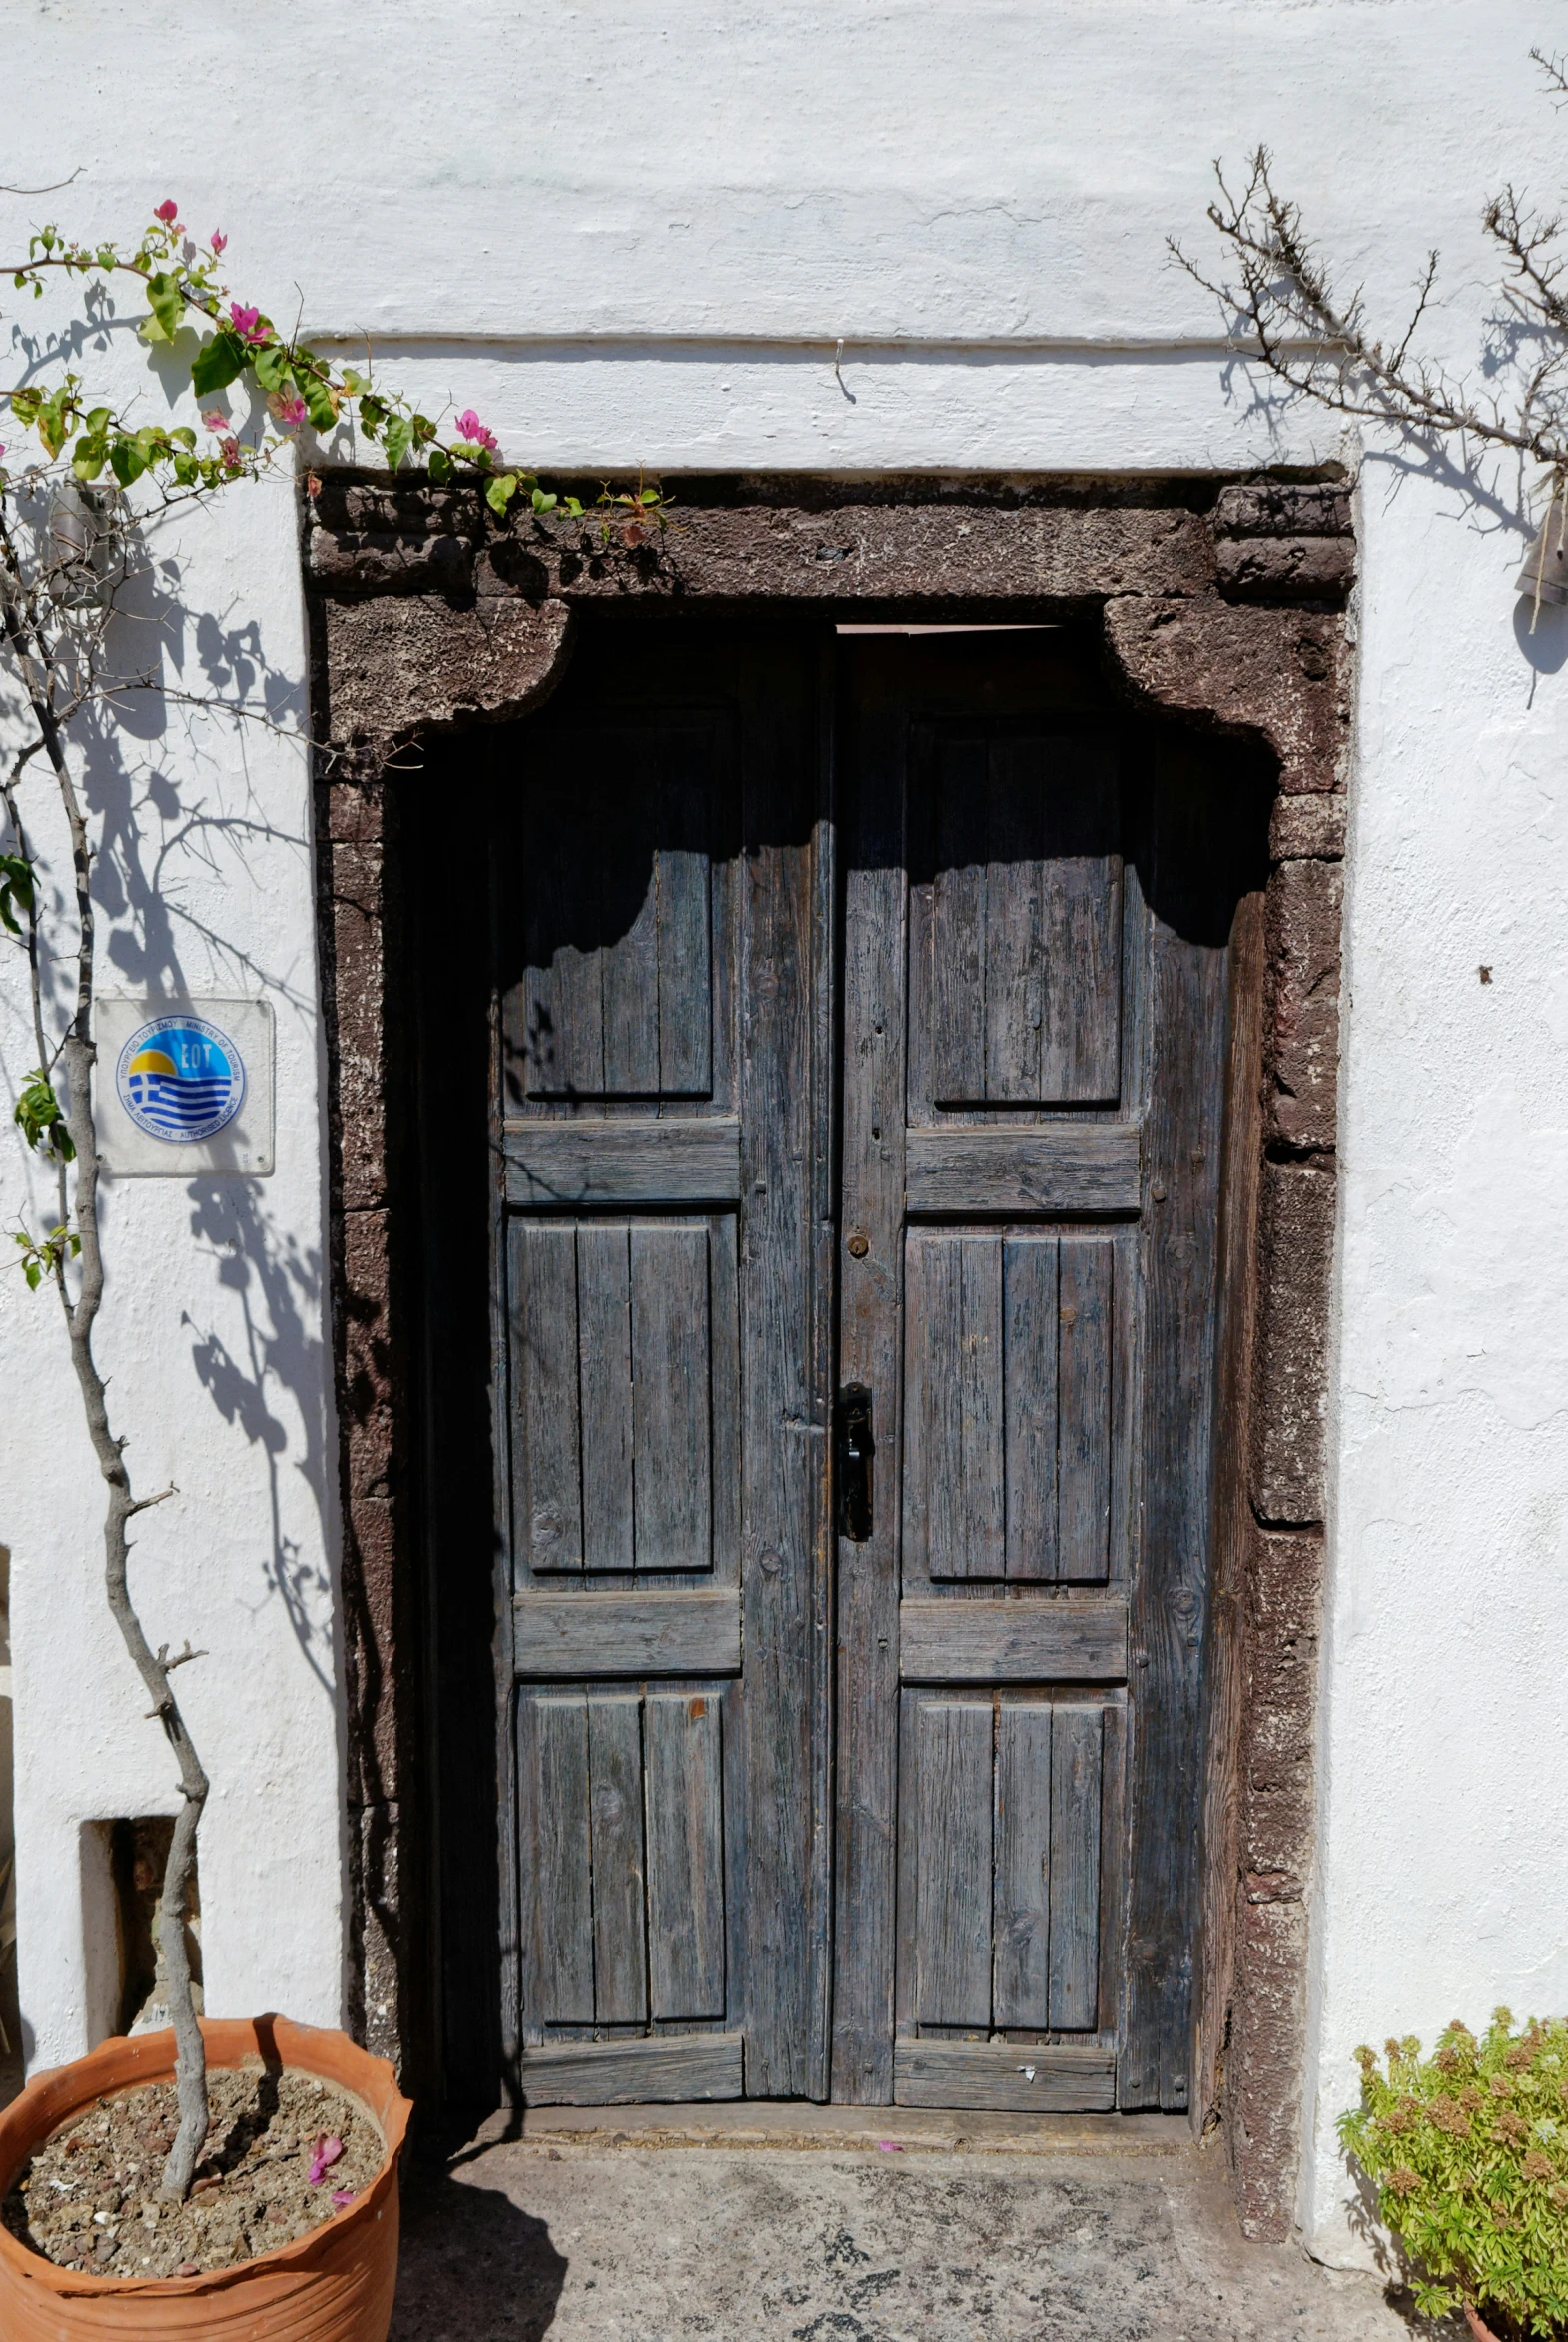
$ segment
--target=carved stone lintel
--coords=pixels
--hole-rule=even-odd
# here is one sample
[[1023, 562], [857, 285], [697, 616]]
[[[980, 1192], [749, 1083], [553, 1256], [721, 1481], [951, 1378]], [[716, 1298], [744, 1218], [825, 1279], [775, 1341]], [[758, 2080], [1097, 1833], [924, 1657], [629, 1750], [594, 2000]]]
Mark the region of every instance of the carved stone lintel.
[[569, 657], [572, 612], [558, 599], [535, 603], [509, 596], [487, 596], [455, 605], [435, 595], [384, 595], [325, 604], [326, 659], [330, 678], [330, 743], [336, 749], [367, 743], [382, 759], [425, 733], [466, 722], [510, 720], [542, 702], [557, 684]]
[[1342, 623], [1335, 613], [1232, 605], [1214, 598], [1184, 599], [1126, 596], [1106, 604], [1105, 637], [1132, 687], [1155, 704], [1226, 732], [1261, 734], [1279, 758], [1282, 795], [1332, 792], [1348, 736], [1349, 716]]

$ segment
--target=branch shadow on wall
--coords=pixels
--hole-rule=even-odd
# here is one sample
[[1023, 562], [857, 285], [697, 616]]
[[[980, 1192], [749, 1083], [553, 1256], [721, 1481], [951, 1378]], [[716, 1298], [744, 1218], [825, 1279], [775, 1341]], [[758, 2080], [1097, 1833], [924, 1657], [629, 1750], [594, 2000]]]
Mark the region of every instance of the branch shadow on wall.
[[[188, 612], [181, 598], [181, 564], [143, 549], [117, 602], [110, 648], [131, 686], [102, 707], [86, 709], [74, 732], [85, 794], [100, 835], [94, 891], [103, 924], [101, 990], [119, 986], [155, 1000], [221, 992], [270, 997], [279, 1015], [315, 1016], [314, 959], [310, 941], [291, 940], [292, 965], [272, 966], [220, 924], [226, 888], [239, 879], [260, 896], [280, 852], [309, 860], [309, 839], [276, 819], [277, 780], [265, 791], [250, 776], [249, 751], [255, 728], [226, 707], [237, 698], [260, 709], [267, 729], [285, 729], [303, 710], [299, 684], [267, 663], [259, 625]], [[233, 1297], [236, 1319], [225, 1329], [181, 1312], [194, 1372], [216, 1411], [262, 1458], [267, 1496], [257, 1611], [279, 1601], [301, 1654], [329, 1701], [339, 1700], [330, 1577], [291, 1522], [287, 1478], [304, 1480], [327, 1548], [330, 1516], [324, 1385], [324, 1277], [321, 1253], [275, 1223], [260, 1181], [207, 1176], [188, 1183], [190, 1237], [215, 1262], [217, 1287]], [[148, 682], [169, 673], [200, 702], [181, 727], [173, 704]], [[254, 1535], [250, 1520], [225, 1513], [220, 1532], [244, 1554]], [[115, 1213], [115, 1181], [102, 1190], [106, 1217]], [[190, 778], [174, 780], [172, 746]]]

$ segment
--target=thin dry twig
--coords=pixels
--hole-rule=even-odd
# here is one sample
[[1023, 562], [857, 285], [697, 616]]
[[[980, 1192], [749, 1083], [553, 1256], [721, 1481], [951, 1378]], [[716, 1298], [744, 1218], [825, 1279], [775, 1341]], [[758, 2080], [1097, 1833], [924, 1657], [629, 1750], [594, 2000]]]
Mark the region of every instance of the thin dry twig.
[[[1217, 198], [1207, 206], [1207, 218], [1228, 251], [1230, 267], [1221, 277], [1207, 273], [1175, 238], [1167, 241], [1173, 260], [1220, 304], [1232, 347], [1265, 369], [1290, 392], [1348, 417], [1383, 423], [1418, 437], [1454, 437], [1510, 452], [1544, 469], [1552, 503], [1561, 500], [1568, 477], [1568, 256], [1562, 249], [1564, 216], [1533, 210], [1510, 183], [1483, 208], [1482, 227], [1501, 257], [1500, 310], [1493, 323], [1502, 354], [1514, 363], [1501, 370], [1509, 389], [1485, 390], [1418, 352], [1438, 282], [1438, 252], [1424, 256], [1405, 323], [1396, 335], [1380, 335], [1370, 325], [1361, 287], [1343, 294], [1306, 229], [1300, 209], [1274, 183], [1272, 156], [1260, 146], [1237, 187], [1216, 161]], [[1557, 99], [1568, 101], [1568, 64], [1537, 49], [1531, 54]]]

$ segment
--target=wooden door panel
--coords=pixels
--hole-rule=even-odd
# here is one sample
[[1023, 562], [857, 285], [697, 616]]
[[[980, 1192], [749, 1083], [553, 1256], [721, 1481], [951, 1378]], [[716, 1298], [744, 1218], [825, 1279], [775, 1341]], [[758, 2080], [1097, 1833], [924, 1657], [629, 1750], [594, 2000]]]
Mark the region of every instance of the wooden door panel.
[[911, 742], [915, 773], [911, 905], [911, 1096], [920, 1122], [928, 1110], [1114, 1103], [1119, 1095], [1123, 921], [1120, 793], [1115, 751], [1103, 737], [916, 724]]
[[704, 1221], [513, 1219], [511, 1231], [516, 1562], [521, 1586], [534, 1576], [718, 1572], [733, 1582], [738, 1559], [737, 1390], [740, 1375], [735, 1218], [719, 1213]]
[[519, 900], [528, 957], [522, 992], [521, 1089], [526, 1100], [544, 1102], [711, 1097], [713, 1090], [715, 984], [711, 875], [720, 848], [715, 737], [710, 727], [685, 733], [665, 727], [658, 732], [604, 731], [594, 743], [604, 769], [530, 791], [521, 815]]
[[905, 1240], [904, 1582], [977, 1580], [1104, 1583], [1112, 1576], [1113, 1447], [1125, 1405], [1116, 1376], [1115, 1241], [1103, 1236], [913, 1227]]
[[528, 2038], [534, 2043], [566, 2038], [582, 2030], [724, 2020], [727, 2010], [723, 1716], [732, 1687], [709, 1684], [676, 1690], [522, 1689], [518, 1702], [519, 1809], [535, 1855], [526, 1872], [525, 2004]]
[[1120, 1984], [1121, 1755], [1126, 1713], [1120, 1699], [1019, 1689], [985, 1701], [950, 1691], [906, 1692], [902, 1726], [899, 2026], [901, 2040], [927, 2036], [988, 2041], [1001, 2034], [1028, 2040], [1078, 2033], [1115, 2041]]

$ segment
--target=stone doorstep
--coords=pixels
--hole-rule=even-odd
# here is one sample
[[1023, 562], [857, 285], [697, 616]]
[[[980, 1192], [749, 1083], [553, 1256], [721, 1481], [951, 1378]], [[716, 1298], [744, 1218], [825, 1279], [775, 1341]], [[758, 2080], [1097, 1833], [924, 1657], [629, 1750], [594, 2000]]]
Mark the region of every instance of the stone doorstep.
[[1186, 2115], [1021, 2115], [995, 2112], [817, 2104], [803, 2101], [740, 2101], [654, 2105], [529, 2107], [519, 2119], [504, 2108], [487, 2119], [473, 2136], [473, 2150], [509, 2141], [550, 2146], [665, 2148], [772, 2148], [880, 2153], [885, 2150], [940, 2153], [1032, 2154], [1054, 2158], [1182, 2158], [1194, 2178], [1217, 2159], [1195, 2141]]

